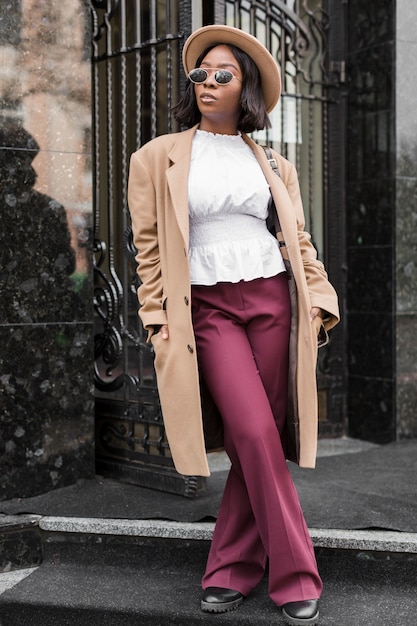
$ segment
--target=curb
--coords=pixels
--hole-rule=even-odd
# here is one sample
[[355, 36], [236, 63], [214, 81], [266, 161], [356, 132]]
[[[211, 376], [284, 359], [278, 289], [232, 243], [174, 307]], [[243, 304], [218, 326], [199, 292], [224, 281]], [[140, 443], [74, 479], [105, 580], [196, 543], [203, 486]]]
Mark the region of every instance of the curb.
[[[45, 516], [39, 520], [39, 527], [44, 531], [66, 533], [99, 534], [103, 535], [128, 536], [207, 541], [211, 541], [215, 523], [186, 523], [154, 520], [103, 519], [93, 518], [55, 517]], [[310, 528], [309, 532], [314, 546], [321, 548], [417, 554], [417, 533], [409, 533], [394, 531], [323, 529]]]

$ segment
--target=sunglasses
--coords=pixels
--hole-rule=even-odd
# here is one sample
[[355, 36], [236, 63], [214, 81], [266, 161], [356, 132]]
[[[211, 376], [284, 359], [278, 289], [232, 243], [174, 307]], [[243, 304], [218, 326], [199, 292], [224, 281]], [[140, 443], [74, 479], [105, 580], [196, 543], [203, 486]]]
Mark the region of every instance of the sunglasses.
[[[195, 84], [201, 84], [205, 82], [213, 68], [209, 69], [199, 68], [194, 68], [188, 75], [188, 79]], [[221, 85], [225, 85], [231, 82], [233, 78], [235, 78], [240, 81], [241, 79], [237, 78], [232, 72], [226, 69], [217, 69], [214, 74], [214, 79], [217, 84]]]

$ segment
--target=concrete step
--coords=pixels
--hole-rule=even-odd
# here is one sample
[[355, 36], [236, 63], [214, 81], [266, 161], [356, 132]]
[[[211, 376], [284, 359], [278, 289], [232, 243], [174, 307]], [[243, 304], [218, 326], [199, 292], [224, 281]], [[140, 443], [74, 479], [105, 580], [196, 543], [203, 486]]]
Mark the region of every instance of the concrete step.
[[[151, 553], [144, 552], [142, 562], [120, 566], [105, 565], [45, 564], [0, 598], [0, 623], [4, 626], [156, 626], [188, 626], [232, 623], [244, 626], [283, 624], [280, 612], [267, 597], [267, 577], [237, 611], [229, 614], [212, 616], [201, 612], [199, 608], [200, 590], [199, 581], [206, 556], [201, 553], [197, 563], [189, 559], [189, 551], [195, 552], [195, 546], [186, 545], [174, 551], [166, 546], [157, 546], [157, 552], [164, 552], [164, 558], [156, 557], [154, 545]], [[350, 555], [329, 555], [319, 554], [319, 565], [325, 584], [325, 590], [321, 603], [321, 626], [414, 626], [417, 607], [415, 593], [416, 561], [367, 559]]]
[[[199, 606], [201, 592], [200, 581], [206, 560], [213, 528], [213, 524], [182, 524], [162, 521], [90, 520], [58, 518], [44, 518], [39, 521], [43, 539], [43, 563], [27, 577], [0, 596], [0, 626], [183, 626], [237, 624], [244, 626], [267, 626], [284, 623], [279, 611], [267, 595], [267, 576], [237, 611], [229, 614], [213, 615], [202, 613]], [[325, 587], [321, 603], [321, 626], [403, 626], [416, 624], [417, 604], [415, 585], [417, 577], [416, 536], [399, 533], [385, 533], [369, 531], [331, 538], [313, 529], [312, 534]]]

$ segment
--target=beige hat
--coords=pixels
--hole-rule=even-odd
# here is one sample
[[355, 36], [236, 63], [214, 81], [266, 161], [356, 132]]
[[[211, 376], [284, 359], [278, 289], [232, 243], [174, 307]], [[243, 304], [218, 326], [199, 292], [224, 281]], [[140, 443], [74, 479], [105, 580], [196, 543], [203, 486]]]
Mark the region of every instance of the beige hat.
[[248, 54], [257, 66], [261, 77], [261, 85], [266, 109], [268, 113], [274, 108], [278, 101], [281, 91], [281, 82], [277, 63], [266, 47], [253, 36], [239, 29], [225, 25], [209, 25], [194, 31], [185, 42], [183, 50], [183, 64], [186, 75], [194, 68], [198, 58], [209, 46], [216, 44], [230, 44], [239, 48]]

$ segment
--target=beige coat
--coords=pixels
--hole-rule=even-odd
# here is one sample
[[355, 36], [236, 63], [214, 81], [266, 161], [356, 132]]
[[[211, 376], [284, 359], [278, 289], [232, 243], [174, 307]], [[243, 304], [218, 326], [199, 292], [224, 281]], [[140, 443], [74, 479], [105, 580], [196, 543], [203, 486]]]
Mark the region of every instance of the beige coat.
[[[157, 137], [131, 156], [128, 197], [135, 243], [138, 250], [138, 273], [142, 282], [138, 294], [141, 305], [139, 314], [153, 344], [155, 352], [155, 368], [166, 433], [177, 472], [186, 475], [209, 475], [206, 452], [212, 445], [204, 436], [201, 403], [202, 399], [191, 313], [191, 293], [188, 254], [189, 241], [188, 182], [192, 140], [197, 126], [184, 132]], [[304, 217], [297, 176], [294, 166], [274, 152], [282, 179], [272, 171], [261, 147], [248, 137], [243, 135], [259, 160], [276, 204], [289, 258], [296, 281], [298, 302], [297, 347], [294, 364], [296, 373], [299, 423], [299, 465], [314, 468], [317, 448], [318, 412], [316, 382], [317, 336], [321, 320], [311, 323], [309, 314], [311, 307], [319, 307], [328, 312], [325, 324], [327, 331], [337, 323], [339, 314], [336, 293], [328, 281], [323, 265], [318, 261], [308, 233], [304, 232]], [[169, 340], [162, 339], [160, 333], [153, 335], [152, 325], [169, 324]]]

